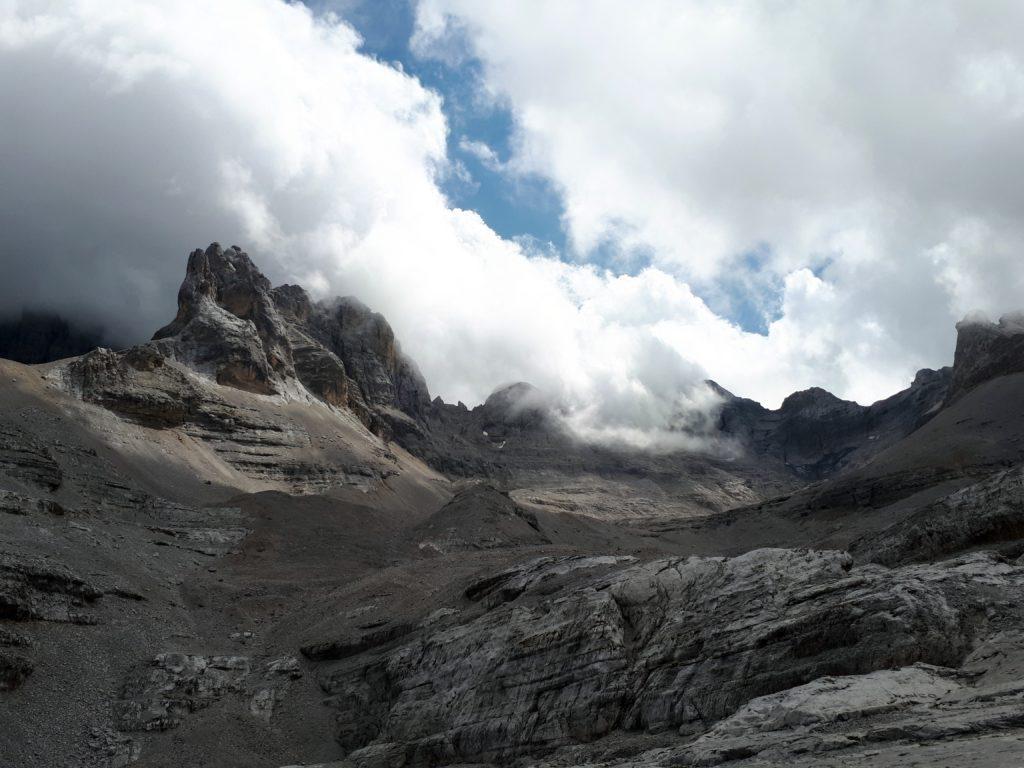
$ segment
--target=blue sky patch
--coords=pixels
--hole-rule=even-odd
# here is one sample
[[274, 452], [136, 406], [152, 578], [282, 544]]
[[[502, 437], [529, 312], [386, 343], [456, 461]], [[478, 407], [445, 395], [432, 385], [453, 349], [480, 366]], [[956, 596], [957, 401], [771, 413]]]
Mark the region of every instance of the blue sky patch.
[[[563, 223], [564, 202], [557, 188], [545, 177], [510, 172], [505, 166], [511, 155], [516, 131], [514, 114], [507, 106], [480, 98], [481, 63], [467, 51], [449, 61], [417, 56], [409, 46], [415, 30], [415, 10], [413, 0], [306, 0], [314, 12], [334, 12], [350, 24], [363, 36], [362, 52], [399, 67], [442, 96], [445, 115], [449, 124], [448, 154], [454, 168], [439, 184], [453, 206], [476, 211], [498, 235], [521, 243], [529, 252], [555, 255], [566, 261], [574, 260]], [[739, 256], [730, 270], [706, 288], [692, 287], [713, 311], [739, 325], [744, 331], [765, 334], [771, 322], [781, 316], [782, 280], [769, 269], [770, 246], [763, 245]], [[624, 252], [618, 240], [611, 236], [584, 255], [587, 264], [619, 274], [635, 275], [654, 263], [654, 252], [641, 248]]]
[[[514, 118], [510, 110], [500, 104], [482, 103], [479, 94], [480, 61], [467, 56], [455, 66], [440, 61], [418, 57], [409, 48], [415, 25], [415, 10], [410, 0], [309, 0], [308, 5], [316, 12], [333, 11], [355, 28], [363, 38], [362, 51], [382, 61], [398, 65], [428, 88], [442, 95], [449, 127], [448, 146], [449, 156], [469, 173], [471, 181], [458, 168], [440, 183], [453, 206], [476, 211], [496, 233], [507, 239], [516, 239], [526, 236], [535, 241], [550, 243], [560, 253], [566, 252], [566, 237], [561, 220], [563, 209], [561, 196], [547, 179], [533, 175], [508, 174], [500, 165], [508, 160], [515, 129]], [[499, 164], [491, 167], [463, 146], [470, 142], [481, 142], [494, 152]]]

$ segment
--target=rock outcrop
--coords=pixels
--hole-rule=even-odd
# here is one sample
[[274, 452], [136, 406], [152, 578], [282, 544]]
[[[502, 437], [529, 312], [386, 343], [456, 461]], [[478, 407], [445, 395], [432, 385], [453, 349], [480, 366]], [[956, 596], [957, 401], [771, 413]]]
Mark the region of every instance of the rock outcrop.
[[923, 562], [976, 548], [1008, 547], [1015, 557], [1024, 551], [1024, 471], [1018, 468], [997, 473], [981, 482], [969, 486], [916, 510], [903, 519], [883, 529], [860, 538], [851, 545], [851, 551], [858, 559], [890, 565], [912, 562]]
[[[668, 559], [627, 566], [612, 558], [538, 561], [471, 587], [467, 592], [477, 608], [393, 646], [387, 637], [322, 674], [329, 705], [338, 709], [338, 740], [348, 750], [400, 746], [406, 765], [504, 761], [517, 755], [545, 753], [569, 744], [592, 741], [619, 729], [629, 731], [699, 733], [754, 698], [834, 675], [858, 675], [919, 662], [954, 667], [968, 654], [985, 621], [985, 593], [957, 563], [895, 570], [874, 566], [854, 568], [848, 555], [836, 552], [760, 550], [733, 559], [709, 558]], [[1024, 577], [1024, 568], [1004, 574], [1000, 588], [1006, 600]], [[999, 572], [997, 564], [982, 558], [975, 567]]]
[[244, 680], [250, 674], [250, 659], [240, 656], [206, 656], [175, 653], [164, 653], [155, 657], [149, 665], [136, 671], [124, 685], [121, 696], [115, 706], [122, 730], [131, 731], [165, 730], [179, 726], [184, 716], [203, 708], [230, 693], [244, 693]]
[[289, 394], [297, 381], [317, 397], [334, 406], [349, 408], [375, 432], [386, 433], [393, 428], [407, 428], [429, 400], [427, 388], [415, 365], [403, 355], [386, 320], [352, 298], [314, 304], [300, 286], [286, 285], [275, 288], [237, 245], [225, 250], [215, 242], [204, 251], [196, 250], [189, 257], [186, 276], [178, 295], [178, 313], [174, 320], [154, 335], [153, 349], [194, 369], [211, 374], [218, 383], [261, 394]]
[[536, 517], [505, 495], [486, 485], [474, 485], [458, 492], [451, 501], [411, 531], [420, 551], [426, 553], [448, 553], [462, 550], [508, 548], [552, 543], [540, 530]]
[[966, 319], [957, 324], [957, 341], [954, 356], [953, 375], [946, 402], [953, 402], [979, 384], [995, 377], [1024, 371], [1024, 314], [1006, 314], [995, 323], [979, 319]]
[[37, 620], [81, 624], [95, 623], [96, 619], [88, 613], [88, 606], [103, 596], [104, 592], [61, 566], [41, 560], [29, 560], [8, 556], [0, 556], [0, 619], [10, 621], [33, 621]]

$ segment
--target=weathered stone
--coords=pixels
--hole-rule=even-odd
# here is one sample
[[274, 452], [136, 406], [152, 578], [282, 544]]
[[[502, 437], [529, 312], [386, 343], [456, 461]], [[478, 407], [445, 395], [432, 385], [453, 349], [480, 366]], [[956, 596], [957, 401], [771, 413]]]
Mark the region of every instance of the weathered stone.
[[0, 691], [12, 690], [20, 686], [34, 670], [34, 665], [31, 660], [20, 654], [14, 653], [0, 649]]
[[153, 335], [167, 354], [200, 370], [211, 370], [219, 383], [259, 393], [274, 393], [280, 390], [283, 379], [295, 374], [283, 323], [270, 294], [271, 284], [256, 268], [246, 254], [236, 247], [224, 250], [215, 242], [204, 251], [196, 250], [190, 255], [185, 279], [178, 293], [178, 313], [174, 321]]
[[62, 472], [48, 448], [23, 430], [11, 424], [2, 424], [0, 428], [0, 471], [3, 475], [46, 491], [53, 491], [60, 487], [62, 480]]
[[992, 547], [1013, 543], [1018, 550], [1024, 537], [1024, 469], [1019, 468], [997, 473], [981, 482], [969, 486], [913, 512], [904, 519], [882, 530], [863, 536], [851, 545], [851, 552], [860, 560], [891, 565], [932, 560], [977, 547]]
[[83, 580], [64, 567], [42, 559], [28, 559], [0, 554], [0, 620], [20, 621], [39, 620], [80, 624], [91, 624], [96, 622], [96, 618], [84, 612], [86, 607], [100, 598], [104, 593], [99, 589]]
[[419, 636], [397, 649], [369, 652], [362, 664], [349, 661], [323, 678], [331, 706], [338, 709], [339, 740], [348, 750], [385, 742], [406, 744], [409, 762], [502, 761], [518, 754], [544, 752], [572, 743], [590, 741], [618, 729], [703, 728], [730, 714], [751, 699], [831, 675], [858, 674], [920, 662], [955, 666], [971, 648], [979, 617], [963, 594], [969, 581], [964, 569], [989, 567], [980, 561], [893, 571], [876, 565], [853, 569], [850, 556], [834, 552], [760, 550], [733, 559], [699, 558], [661, 560], [624, 568], [580, 559], [541, 561], [469, 590], [487, 609], [473, 620]]
[[58, 503], [48, 499], [26, 497], [9, 491], [0, 490], [0, 513], [18, 515], [41, 514], [60, 516], [65, 514], [64, 508]]
[[228, 693], [241, 693], [245, 691], [245, 680], [250, 671], [249, 658], [237, 656], [209, 656], [173, 653], [157, 655], [150, 664], [134, 673], [125, 684], [115, 708], [121, 729], [127, 731], [166, 730], [178, 726], [185, 715], [208, 706]]
[[1007, 374], [1024, 371], [1024, 313], [1003, 315], [996, 324], [980, 319], [967, 319], [957, 324], [957, 340], [954, 358], [954, 371], [946, 402], [952, 403], [979, 384], [990, 379]]
[[687, 761], [691, 765], [713, 765], [741, 757], [755, 755], [770, 749], [778, 752], [783, 746], [799, 740], [805, 743], [813, 740], [807, 732], [810, 728], [898, 712], [918, 705], [933, 703], [962, 687], [955, 677], [955, 670], [918, 665], [894, 670], [884, 670], [856, 676], [826, 677], [774, 694], [753, 699], [732, 715], [718, 723], [683, 752]]

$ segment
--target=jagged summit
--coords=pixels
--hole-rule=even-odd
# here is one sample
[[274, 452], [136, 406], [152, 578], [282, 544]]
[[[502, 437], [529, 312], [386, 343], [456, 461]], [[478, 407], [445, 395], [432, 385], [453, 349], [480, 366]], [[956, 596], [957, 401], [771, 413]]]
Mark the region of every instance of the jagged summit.
[[792, 393], [783, 400], [779, 410], [784, 413], [791, 414], [796, 413], [807, 414], [812, 413], [821, 414], [853, 405], [850, 401], [844, 401], [832, 393], [820, 387], [812, 387], [808, 389]]
[[403, 354], [387, 321], [354, 298], [341, 298], [326, 302], [313, 302], [302, 287], [287, 284], [274, 288], [239, 246], [223, 249], [217, 242], [205, 249], [191, 252], [184, 280], [178, 294], [178, 311], [174, 320], [155, 334], [153, 346], [162, 354], [213, 375], [218, 383], [261, 394], [285, 394], [297, 383], [329, 404], [350, 409], [375, 431], [384, 432], [416, 416], [430, 400], [426, 385], [415, 364]]
[[165, 342], [158, 346], [170, 356], [203, 369], [212, 369], [218, 383], [264, 394], [279, 394], [286, 380], [295, 376], [295, 367], [284, 323], [271, 295], [271, 284], [237, 245], [225, 251], [218, 243], [213, 243], [205, 251], [195, 250], [189, 256], [185, 278], [178, 293], [178, 311], [175, 320], [155, 333], [153, 340]]

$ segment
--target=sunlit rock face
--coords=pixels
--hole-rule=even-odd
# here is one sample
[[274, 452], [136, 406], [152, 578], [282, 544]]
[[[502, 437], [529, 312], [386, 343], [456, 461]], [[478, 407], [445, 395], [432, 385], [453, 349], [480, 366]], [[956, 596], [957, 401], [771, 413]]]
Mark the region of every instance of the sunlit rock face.
[[414, 364], [403, 355], [386, 320], [354, 299], [340, 299], [327, 303], [314, 303], [300, 286], [286, 285], [275, 288], [237, 245], [225, 250], [215, 242], [204, 251], [196, 250], [189, 257], [186, 276], [178, 295], [178, 316], [154, 335], [155, 346], [164, 354], [201, 371], [210, 372], [218, 383], [261, 394], [287, 394], [296, 382], [329, 404], [350, 409], [376, 432], [388, 431], [392, 422], [416, 416], [429, 401], [427, 387]]

